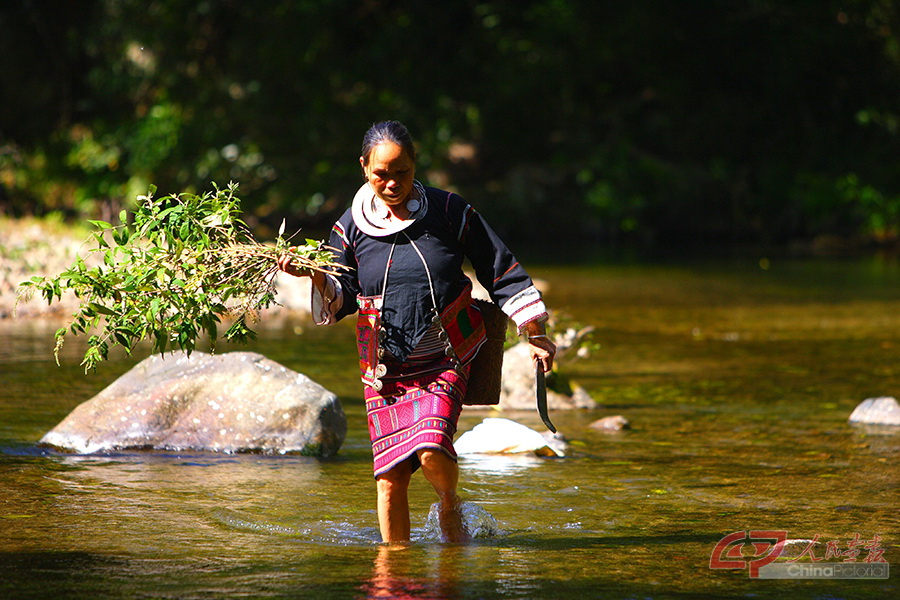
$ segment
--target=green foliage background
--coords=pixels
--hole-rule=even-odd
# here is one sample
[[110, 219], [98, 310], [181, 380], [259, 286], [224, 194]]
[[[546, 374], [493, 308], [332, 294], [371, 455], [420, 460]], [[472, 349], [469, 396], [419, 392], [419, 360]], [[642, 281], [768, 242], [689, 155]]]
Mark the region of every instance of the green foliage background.
[[720, 1], [492, 0], [393, 1], [384, 0], [6, 0], [0, 12], [0, 211], [14, 215], [62, 211], [72, 216], [108, 219], [154, 183], [165, 193], [207, 191], [210, 181], [238, 181], [248, 222], [263, 233], [288, 215], [289, 227], [323, 232], [345, 207], [361, 180], [357, 160], [361, 135], [372, 121], [395, 118], [406, 122], [421, 146], [420, 178], [460, 191], [511, 241], [583, 240], [589, 244], [779, 244], [829, 235], [878, 241], [896, 240], [900, 226], [900, 12], [893, 0], [746, 0]]

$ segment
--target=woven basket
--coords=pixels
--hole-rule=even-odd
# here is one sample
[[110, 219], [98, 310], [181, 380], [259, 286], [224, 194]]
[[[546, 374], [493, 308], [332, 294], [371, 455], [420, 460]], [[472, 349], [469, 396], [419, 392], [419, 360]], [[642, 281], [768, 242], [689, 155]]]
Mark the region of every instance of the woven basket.
[[495, 304], [486, 300], [474, 299], [473, 301], [480, 311], [484, 321], [487, 337], [487, 341], [483, 344], [470, 364], [470, 370], [467, 391], [463, 404], [468, 405], [497, 405], [500, 399], [502, 366], [508, 319], [507, 315]]

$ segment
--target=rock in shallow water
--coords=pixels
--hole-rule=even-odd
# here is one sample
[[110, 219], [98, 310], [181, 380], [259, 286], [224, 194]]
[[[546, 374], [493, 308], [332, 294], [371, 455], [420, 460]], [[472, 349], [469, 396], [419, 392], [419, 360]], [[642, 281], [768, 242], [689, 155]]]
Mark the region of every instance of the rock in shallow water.
[[598, 431], [609, 433], [610, 432], [619, 432], [630, 428], [631, 426], [629, 420], [620, 415], [614, 415], [601, 418], [591, 423], [589, 427]]
[[900, 426], [900, 405], [896, 399], [892, 397], [879, 397], [877, 398], [869, 398], [860, 403], [850, 415], [849, 420], [852, 423], [858, 423], [876, 425], [889, 425]]
[[453, 444], [459, 455], [478, 454], [514, 454], [532, 452], [539, 456], [564, 457], [568, 446], [562, 438], [550, 435], [546, 437], [533, 429], [509, 419], [501, 418], [486, 418], [471, 430], [464, 432]]
[[[534, 364], [530, 354], [529, 346], [523, 341], [504, 351], [503, 359], [500, 403], [495, 407], [501, 410], [535, 410], [535, 381]], [[571, 409], [591, 409], [596, 407], [596, 403], [586, 391], [576, 384], [571, 382], [571, 394], [558, 393], [552, 389], [547, 390], [548, 406], [551, 411]], [[555, 336], [554, 340], [561, 351], [565, 349], [562, 336]], [[492, 408], [489, 406], [467, 406], [466, 410], [485, 409]]]
[[80, 453], [91, 453], [116, 449], [159, 449], [234, 452], [297, 453], [319, 456], [332, 456], [337, 452], [346, 435], [346, 420], [337, 396], [304, 375], [291, 370], [257, 353], [235, 352], [217, 355], [194, 352], [189, 357], [181, 353], [152, 356], [142, 361], [94, 397], [75, 408], [64, 420], [41, 439], [42, 444]]

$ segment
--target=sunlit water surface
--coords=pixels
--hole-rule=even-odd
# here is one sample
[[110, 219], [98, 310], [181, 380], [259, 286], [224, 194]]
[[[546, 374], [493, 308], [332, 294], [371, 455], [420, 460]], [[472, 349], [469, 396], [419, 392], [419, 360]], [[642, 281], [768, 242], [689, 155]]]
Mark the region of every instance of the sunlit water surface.
[[[547, 301], [576, 321], [596, 327], [593, 357], [564, 366], [563, 373], [587, 389], [599, 403], [597, 411], [554, 412], [553, 420], [572, 445], [568, 458], [490, 457], [460, 459], [463, 497], [491, 513], [502, 531], [467, 545], [441, 545], [424, 526], [434, 494], [418, 475], [411, 490], [414, 544], [398, 550], [379, 546], [369, 448], [350, 326], [318, 329], [301, 320], [265, 319], [252, 349], [308, 375], [340, 395], [349, 421], [348, 437], [337, 458], [156, 452], [66, 456], [37, 447], [35, 442], [80, 402], [88, 399], [144, 356], [119, 357], [87, 377], [79, 370], [80, 343], [69, 340], [58, 368], [51, 357], [56, 322], [5, 322], [0, 328], [0, 598], [267, 598], [290, 597], [343, 598], [898, 598], [898, 580], [755, 580], [744, 570], [710, 570], [710, 554], [723, 535], [744, 530], [787, 530], [789, 537], [839, 543], [844, 550], [856, 532], [867, 542], [878, 535], [885, 560], [900, 565], [900, 433], [848, 426], [847, 415], [865, 397], [900, 394], [900, 268], [894, 258], [837, 262], [774, 262], [764, 271], [755, 263], [577, 267], [534, 270], [548, 285]], [[594, 419], [618, 413], [632, 421], [631, 431], [606, 435], [587, 427]], [[488, 414], [466, 409], [460, 423], [463, 432]], [[502, 414], [541, 430], [536, 413]]]

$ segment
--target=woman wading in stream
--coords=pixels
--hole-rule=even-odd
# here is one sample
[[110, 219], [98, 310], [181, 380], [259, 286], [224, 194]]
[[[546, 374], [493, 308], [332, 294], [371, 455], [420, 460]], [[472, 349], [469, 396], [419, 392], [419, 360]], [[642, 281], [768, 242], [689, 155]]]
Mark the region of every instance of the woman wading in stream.
[[462, 523], [457, 492], [458, 470], [453, 441], [466, 392], [470, 362], [486, 339], [482, 316], [471, 300], [472, 283], [462, 272], [463, 259], [468, 258], [493, 301], [516, 323], [519, 333], [527, 336], [533, 359], [550, 371], [556, 348], [545, 332], [546, 308], [531, 279], [502, 241], [469, 204], [453, 193], [423, 186], [415, 179], [416, 155], [409, 131], [397, 120], [374, 124], [364, 136], [360, 162], [366, 182], [358, 191], [351, 206], [331, 229], [330, 245], [337, 250], [335, 260], [348, 270], [328, 274], [310, 273], [292, 266], [288, 255], [279, 260], [279, 268], [295, 276], [311, 276], [313, 316], [318, 324], [331, 324], [357, 311], [357, 337], [368, 423], [373, 450], [380, 531], [384, 542], [404, 542], [410, 539], [408, 488], [412, 474], [420, 468], [440, 498], [439, 521], [445, 541], [462, 542], [469, 537]]

